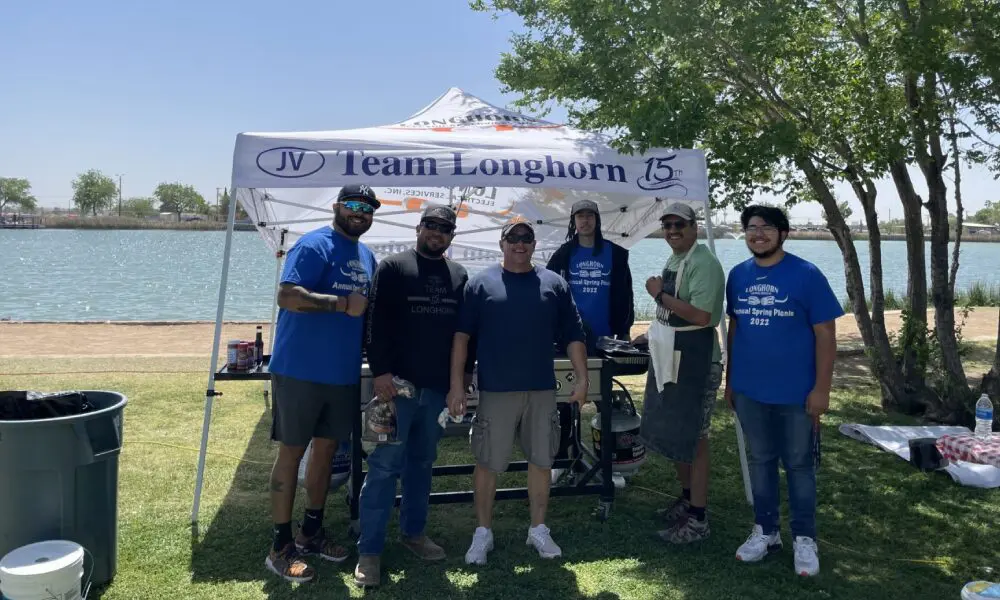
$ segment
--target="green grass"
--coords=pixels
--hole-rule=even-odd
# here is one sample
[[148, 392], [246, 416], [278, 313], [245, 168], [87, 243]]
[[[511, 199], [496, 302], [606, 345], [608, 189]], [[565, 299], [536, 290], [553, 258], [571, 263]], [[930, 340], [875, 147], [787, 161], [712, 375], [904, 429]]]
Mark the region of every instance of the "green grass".
[[[955, 299], [955, 306], [978, 307], [1000, 307], [1000, 285], [993, 285], [978, 281], [972, 283], [968, 288], [961, 290], [956, 290]], [[907, 297], [897, 293], [890, 289], [884, 293], [884, 310], [902, 310], [907, 308]], [[854, 310], [849, 299], [845, 299], [842, 304], [843, 309], [849, 313]], [[869, 298], [867, 302], [870, 309], [872, 302]], [[928, 299], [932, 292], [928, 289]]]
[[[1000, 567], [1000, 492], [961, 488], [944, 475], [919, 473], [900, 459], [842, 436], [835, 429], [842, 422], [910, 424], [907, 418], [883, 415], [863, 362], [844, 361], [839, 369], [832, 410], [824, 423], [824, 462], [819, 475], [819, 524], [823, 573], [809, 581], [793, 575], [791, 548], [759, 565], [737, 564], [732, 554], [748, 533], [753, 517], [743, 497], [732, 414], [719, 405], [714, 422], [710, 506], [712, 538], [696, 546], [672, 548], [655, 539], [652, 513], [678, 491], [669, 464], [652, 457], [616, 500], [611, 520], [603, 525], [591, 517], [597, 497], [554, 498], [548, 522], [565, 555], [561, 560], [543, 561], [524, 546], [527, 501], [498, 502], [495, 525], [498, 545], [486, 567], [470, 568], [461, 561], [475, 524], [471, 505], [433, 505], [427, 532], [450, 553], [444, 564], [424, 565], [391, 541], [399, 534], [393, 523], [383, 561], [383, 588], [364, 594], [350, 583], [354, 563], [318, 565], [319, 581], [301, 586], [285, 585], [262, 568], [270, 537], [267, 482], [275, 450], [268, 440], [270, 416], [264, 405], [261, 383], [223, 382], [217, 386], [225, 394], [215, 402], [199, 531], [193, 536], [189, 521], [204, 400], [205, 374], [201, 360], [53, 361], [14, 359], [0, 365], [0, 389], [111, 389], [127, 394], [125, 444], [121, 455], [119, 565], [114, 583], [90, 597], [106, 599], [167, 598], [224, 600], [267, 598], [533, 598], [561, 598], [719, 600], [957, 598], [961, 586], [971, 578], [989, 578], [983, 567]], [[326, 522], [332, 534], [343, 536], [348, 524], [343, 488], [330, 495]], [[468, 463], [467, 441], [450, 437], [442, 442], [439, 463]], [[436, 490], [469, 489], [469, 477], [436, 478]], [[154, 373], [39, 374], [54, 371], [112, 371], [143, 368], [169, 372]], [[523, 475], [504, 475], [501, 485], [522, 485]], [[634, 391], [643, 383], [634, 378], [627, 381]], [[300, 519], [302, 491], [295, 515]]]

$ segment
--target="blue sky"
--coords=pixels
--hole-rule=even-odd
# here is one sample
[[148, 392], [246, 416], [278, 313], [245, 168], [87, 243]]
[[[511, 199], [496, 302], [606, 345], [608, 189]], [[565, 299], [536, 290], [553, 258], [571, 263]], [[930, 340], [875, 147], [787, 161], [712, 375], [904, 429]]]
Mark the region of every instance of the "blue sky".
[[[495, 21], [489, 15], [470, 11], [466, 0], [344, 2], [312, 0], [293, 2], [175, 0], [157, 3], [98, 0], [79, 2], [37, 0], [5, 3], [0, 24], [0, 176], [29, 178], [42, 206], [69, 206], [75, 174], [94, 167], [109, 175], [122, 174], [124, 197], [150, 195], [159, 182], [179, 181], [194, 185], [210, 202], [229, 181], [233, 145], [237, 132], [349, 128], [403, 120], [454, 85], [501, 106], [514, 98], [501, 95], [493, 72], [519, 21], [508, 16]], [[966, 208], [980, 208], [986, 200], [1000, 198], [991, 175], [983, 171], [966, 173]], [[890, 183], [881, 187], [880, 212], [900, 216], [902, 212]], [[795, 208], [795, 217], [819, 217], [818, 204]]]

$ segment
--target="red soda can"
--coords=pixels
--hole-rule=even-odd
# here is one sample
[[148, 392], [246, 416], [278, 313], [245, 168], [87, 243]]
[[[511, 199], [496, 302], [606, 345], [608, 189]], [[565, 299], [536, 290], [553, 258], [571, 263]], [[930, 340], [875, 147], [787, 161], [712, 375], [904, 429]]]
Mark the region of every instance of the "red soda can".
[[242, 371], [249, 369], [249, 343], [241, 341], [238, 345], [237, 369]]

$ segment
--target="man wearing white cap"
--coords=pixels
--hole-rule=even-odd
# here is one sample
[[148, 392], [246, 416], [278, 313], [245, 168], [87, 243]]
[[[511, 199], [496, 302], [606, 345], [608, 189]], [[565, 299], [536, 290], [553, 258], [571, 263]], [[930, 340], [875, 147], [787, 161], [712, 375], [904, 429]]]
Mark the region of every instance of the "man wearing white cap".
[[652, 359], [647, 381], [640, 436], [648, 448], [674, 461], [683, 496], [672, 505], [657, 512], [668, 527], [658, 533], [660, 537], [669, 543], [682, 544], [703, 540], [710, 535], [706, 516], [709, 464], [708, 438], [712, 412], [722, 377], [721, 354], [716, 328], [722, 316], [725, 293], [725, 274], [718, 260], [706, 246], [697, 243], [696, 213], [690, 205], [674, 202], [660, 216], [665, 239], [673, 251], [660, 276], [649, 277], [645, 288], [656, 304], [656, 316], [647, 335]]

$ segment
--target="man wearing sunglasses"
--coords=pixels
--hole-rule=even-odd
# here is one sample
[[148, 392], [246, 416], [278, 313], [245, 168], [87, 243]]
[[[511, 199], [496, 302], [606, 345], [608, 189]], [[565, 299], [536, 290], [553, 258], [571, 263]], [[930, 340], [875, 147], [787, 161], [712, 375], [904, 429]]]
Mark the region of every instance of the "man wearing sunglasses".
[[[287, 254], [277, 299], [279, 310], [272, 356], [269, 365], [272, 381], [273, 407], [272, 439], [280, 444], [270, 481], [272, 518], [274, 525], [273, 544], [265, 562], [266, 568], [290, 582], [302, 583], [312, 580], [316, 572], [300, 557], [315, 554], [328, 561], [341, 562], [348, 557], [348, 550], [327, 537], [322, 526], [323, 510], [329, 486], [333, 456], [340, 440], [348, 440], [359, 411], [363, 332], [369, 282], [377, 266], [374, 254], [359, 239], [372, 225], [374, 211], [381, 206], [373, 190], [367, 185], [343, 186], [333, 207], [334, 217], [332, 227], [321, 227], [302, 236]], [[301, 530], [293, 539], [291, 521], [299, 464], [310, 441], [313, 447], [306, 474], [307, 504]]]
[[[436, 561], [446, 558], [444, 550], [424, 535], [437, 444], [442, 433], [438, 418], [445, 406], [450, 380], [449, 374], [451, 345], [468, 276], [465, 268], [445, 256], [455, 234], [456, 212], [448, 206], [432, 205], [425, 210], [416, 229], [416, 248], [385, 258], [379, 265], [373, 282], [367, 332], [367, 358], [374, 380], [374, 388], [379, 400], [393, 400], [397, 423], [397, 444], [377, 446], [368, 456], [368, 472], [360, 493], [360, 537], [358, 543], [359, 561], [355, 571], [356, 584], [368, 587], [379, 586], [381, 574], [380, 556], [384, 548], [387, 525], [393, 509], [397, 483], [401, 478], [403, 496], [400, 512], [401, 544], [423, 560]], [[392, 380], [396, 376], [415, 385], [416, 393], [410, 398], [398, 396]], [[465, 367], [471, 378], [472, 361]]]
[[531, 522], [527, 535], [527, 544], [534, 547], [544, 559], [562, 555], [545, 524], [552, 462], [559, 448], [560, 426], [555, 393], [554, 361], [557, 345], [565, 345], [576, 376], [570, 402], [584, 403], [589, 385], [582, 324], [567, 282], [555, 272], [530, 263], [536, 243], [533, 223], [517, 217], [502, 228], [503, 264], [490, 267], [472, 277], [466, 287], [464, 302], [452, 350], [451, 381], [448, 403], [451, 415], [465, 415], [466, 405], [464, 378], [470, 338], [474, 338], [478, 367], [479, 402], [471, 434], [471, 444], [476, 463], [474, 476], [475, 504], [478, 525], [465, 558], [467, 564], [485, 564], [494, 542], [491, 527], [497, 475], [507, 470], [516, 437], [528, 462], [528, 486]]
[[[782, 547], [779, 529], [779, 458], [784, 465], [789, 497], [790, 524], [796, 573], [803, 576], [817, 575], [820, 569], [816, 539], [816, 463], [819, 458], [818, 419], [828, 408], [836, 350], [836, 319], [845, 314], [824, 274], [814, 265], [782, 249], [791, 225], [780, 208], [756, 205], [747, 207], [741, 215], [746, 244], [753, 257], [731, 269], [727, 283], [728, 351], [725, 398], [736, 412], [748, 442], [755, 522], [751, 534], [736, 552], [737, 561], [758, 562]], [[780, 377], [775, 377], [775, 367], [780, 368]]]
[[656, 304], [656, 318], [646, 335], [636, 342], [648, 341], [652, 360], [647, 379], [640, 435], [648, 448], [673, 461], [683, 495], [670, 506], [656, 512], [667, 527], [658, 534], [664, 541], [675, 544], [685, 544], [706, 539], [710, 532], [706, 514], [709, 468], [708, 438], [712, 412], [722, 377], [721, 354], [716, 328], [722, 317], [725, 286], [723, 267], [707, 247], [697, 242], [698, 229], [695, 210], [688, 204], [674, 203], [667, 207], [661, 217], [661, 226], [671, 254], [660, 276], [649, 277], [645, 288]]

